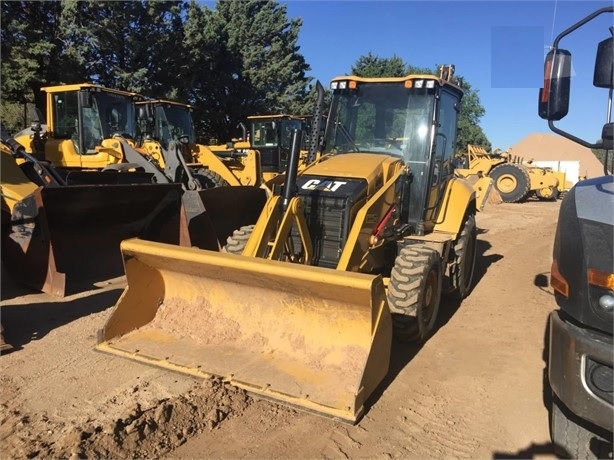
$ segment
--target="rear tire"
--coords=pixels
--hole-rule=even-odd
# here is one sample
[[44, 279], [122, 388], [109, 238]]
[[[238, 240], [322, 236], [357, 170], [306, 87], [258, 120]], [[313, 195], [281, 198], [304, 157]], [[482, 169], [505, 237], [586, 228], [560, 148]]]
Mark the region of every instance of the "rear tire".
[[460, 234], [453, 248], [454, 254], [454, 258], [450, 267], [449, 276], [452, 288], [451, 295], [459, 300], [464, 299], [470, 292], [472, 287], [476, 258], [476, 248], [477, 230], [474, 214], [467, 217]]
[[510, 203], [515, 203], [523, 201], [528, 197], [530, 190], [530, 180], [529, 173], [522, 166], [512, 163], [505, 163], [496, 167], [491, 171], [490, 176], [493, 180], [495, 187], [501, 196], [503, 202]]
[[555, 454], [562, 458], [585, 459], [601, 459], [612, 458], [612, 438], [610, 433], [609, 438], [604, 434], [603, 436], [589, 430], [579, 424], [575, 415], [570, 412], [556, 396], [552, 393], [552, 405], [550, 417], [550, 432]]
[[249, 226], [244, 226], [239, 229], [234, 231], [232, 235], [228, 237], [226, 245], [222, 248], [222, 252], [225, 252], [230, 254], [241, 255], [245, 247], [247, 242], [252, 234], [255, 226], [253, 225], [247, 225]]
[[193, 176], [196, 181], [198, 181], [202, 188], [202, 189], [206, 189], [218, 187], [229, 186], [228, 182], [224, 179], [217, 173], [209, 169], [205, 168], [200, 168], [192, 172]]
[[434, 328], [439, 310], [442, 288], [442, 268], [439, 254], [435, 249], [419, 244], [405, 246], [400, 250], [391, 273], [387, 294], [388, 302], [392, 317], [395, 336], [401, 341], [422, 343], [427, 340]]

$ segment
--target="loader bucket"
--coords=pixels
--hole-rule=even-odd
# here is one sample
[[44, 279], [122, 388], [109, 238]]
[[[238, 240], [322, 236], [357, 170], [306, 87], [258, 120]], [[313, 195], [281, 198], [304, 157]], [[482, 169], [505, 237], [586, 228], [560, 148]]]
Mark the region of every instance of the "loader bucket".
[[181, 186], [177, 184], [148, 184], [111, 185], [80, 185], [56, 187], [40, 187], [17, 203], [13, 208], [9, 223], [2, 223], [7, 229], [2, 240], [2, 258], [7, 269], [15, 279], [38, 290], [61, 296], [91, 288], [92, 283], [123, 275], [123, 263], [119, 244], [123, 239], [139, 236], [143, 238], [177, 244], [188, 237], [181, 235]]
[[217, 250], [226, 244], [226, 240], [236, 230], [246, 225], [255, 224], [264, 208], [267, 198], [265, 189], [253, 186], [225, 186], [196, 191], [185, 191], [182, 200], [187, 219], [187, 224], [191, 245], [202, 249]]
[[151, 242], [135, 239], [121, 242], [128, 284], [104, 328], [99, 331], [97, 350], [205, 378], [215, 376], [257, 395], [350, 423], [356, 423], [363, 413], [365, 401], [388, 372], [392, 334], [391, 323], [382, 277], [228, 254]]

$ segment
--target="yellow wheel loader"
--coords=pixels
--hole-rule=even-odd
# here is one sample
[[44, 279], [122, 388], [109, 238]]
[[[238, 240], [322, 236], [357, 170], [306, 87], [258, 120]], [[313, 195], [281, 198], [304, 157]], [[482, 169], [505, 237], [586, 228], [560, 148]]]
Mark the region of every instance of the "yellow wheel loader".
[[533, 195], [542, 200], [556, 200], [565, 187], [565, 173], [551, 171], [551, 169], [534, 166], [525, 161], [521, 157], [513, 156], [510, 151], [504, 152], [497, 150], [489, 153], [482, 147], [469, 144], [466, 152], [458, 154], [456, 160], [458, 166], [456, 170], [457, 174], [468, 178], [479, 176], [488, 176], [492, 178], [494, 188], [500, 195], [503, 202], [514, 203], [524, 201]]
[[297, 129], [302, 130], [304, 134], [301, 146], [301, 157], [299, 163], [299, 171], [307, 166], [307, 154], [309, 150], [309, 134], [311, 130], [311, 117], [282, 114], [275, 115], [256, 115], [247, 117], [250, 127], [249, 144], [252, 149], [256, 149], [260, 154], [263, 178], [265, 182], [269, 182], [286, 170], [291, 147], [292, 135], [293, 131]]
[[[435, 330], [442, 293], [462, 299], [471, 291], [476, 253], [476, 192], [466, 180], [455, 176], [452, 164], [462, 90], [452, 81], [453, 67], [443, 67], [441, 75], [410, 75], [399, 78], [338, 77], [331, 82], [332, 102], [318, 159], [298, 171], [302, 129], [294, 129], [283, 187], [276, 187], [255, 225], [238, 227], [221, 253], [133, 239], [122, 242], [128, 284], [104, 328], [100, 331], [97, 350], [203, 377], [216, 376], [258, 395], [354, 424], [363, 416], [366, 402], [387, 374], [394, 330], [400, 340], [424, 342]], [[319, 120], [324, 91], [318, 82], [319, 97], [314, 120]], [[317, 139], [318, 123], [312, 124], [311, 139]], [[315, 141], [308, 156], [315, 157]]]
[[[113, 172], [135, 171], [149, 174], [154, 183], [180, 183], [184, 190], [182, 197], [191, 245], [210, 248], [213, 243], [210, 234], [225, 235], [227, 227], [238, 221], [254, 223], [266, 199], [266, 193], [258, 188], [258, 161], [254, 154], [248, 157], [246, 168], [253, 172], [242, 176], [243, 182], [238, 182], [218, 160], [208, 155], [209, 164], [215, 166], [215, 171], [206, 168], [205, 164], [199, 163], [198, 174], [194, 175], [190, 162], [196, 152], [200, 152], [200, 146], [186, 146], [171, 136], [181, 132], [189, 133], [192, 126], [191, 114], [185, 105], [176, 105], [176, 110], [163, 112], [159, 120], [160, 126], [169, 127], [165, 113], [169, 113], [177, 128], [173, 133], [153, 130], [160, 137], [143, 143], [148, 131], [139, 134], [139, 128], [146, 128], [138, 110], [148, 106], [139, 104], [146, 99], [138, 94], [85, 83], [73, 85], [52, 86], [41, 89], [47, 94], [47, 117], [46, 132], [40, 137], [38, 126], [34, 123], [34, 134], [18, 140], [37, 156], [49, 162], [59, 170], [69, 173], [86, 170]], [[209, 189], [227, 184], [245, 186], [223, 193]], [[215, 233], [204, 214], [216, 215]], [[131, 180], [129, 175], [119, 174], [119, 178], [124, 182]], [[149, 115], [154, 121], [157, 113], [150, 110]], [[235, 203], [246, 203], [244, 207]]]
[[[199, 190], [222, 185], [258, 185], [259, 172], [252, 154], [244, 163], [245, 174], [239, 180], [218, 157], [204, 147], [194, 144], [195, 136], [189, 106], [165, 101], [147, 101], [139, 94], [85, 83], [81, 84], [44, 87], [40, 89], [46, 93], [47, 121], [44, 132], [38, 119], [33, 123], [33, 127], [17, 135], [16, 139], [34, 156], [66, 171], [96, 170], [100, 171], [119, 170], [140, 170], [153, 174], [156, 182], [178, 182], [183, 184], [187, 190]], [[181, 138], [188, 144], [180, 143]]]
[[187, 183], [189, 190], [203, 189], [221, 186], [260, 185], [261, 181], [260, 165], [258, 152], [249, 149], [221, 148], [214, 149], [197, 143], [191, 114], [192, 109], [191, 105], [165, 100], [147, 100], [137, 102], [138, 120], [138, 134], [137, 144], [173, 181]]
[[[168, 225], [176, 221], [175, 231], [183, 235], [183, 239], [151, 238], [169, 242], [217, 250], [236, 226], [237, 222], [254, 223], [266, 199], [266, 192], [256, 187], [236, 187], [224, 194], [211, 190], [182, 190], [183, 184], [173, 183], [160, 168], [135, 149], [136, 114], [134, 102], [140, 95], [89, 84], [46, 87], [47, 114], [44, 129], [39, 116], [35, 119], [32, 128], [17, 136], [18, 145], [13, 149], [15, 155], [2, 155], [8, 166], [2, 170], [2, 188], [6, 189], [27, 182], [20, 177], [25, 174], [33, 188], [42, 187], [37, 194], [13, 193], [12, 201], [33, 200], [40, 195], [36, 206], [45, 208], [39, 229], [50, 228], [42, 235], [39, 230], [16, 244], [7, 240], [7, 244], [15, 250], [9, 267], [18, 279], [35, 287], [58, 295], [73, 292], [71, 279], [78, 280], [86, 270], [100, 272], [95, 278], [100, 280], [103, 273], [123, 274], [119, 241], [132, 236], [146, 236], [139, 220], [165, 207], [166, 197], [177, 197], [181, 211]], [[40, 254], [36, 255], [27, 238], [41, 240]], [[102, 237], [109, 234], [108, 244], [98, 244], [96, 236]], [[109, 255], [114, 262], [105, 263], [103, 255]], [[116, 225], [123, 226], [124, 230], [110, 231]], [[9, 239], [16, 240], [19, 232], [13, 232]], [[14, 222], [21, 222], [23, 218], [14, 216]], [[35, 274], [30, 274], [34, 265], [38, 267]], [[42, 179], [40, 171], [46, 171]]]
[[40, 90], [46, 93], [46, 121], [45, 130], [41, 129], [42, 120], [39, 110], [34, 118], [32, 127], [17, 134], [14, 138], [25, 147], [26, 152], [31, 154], [37, 159], [48, 162], [56, 168], [67, 172], [89, 170], [127, 170], [137, 168], [137, 165], [130, 164], [130, 160], [139, 160], [134, 148], [134, 142], [121, 142], [125, 140], [133, 140], [136, 128], [135, 101], [143, 97], [137, 94], [108, 88], [97, 85], [84, 83], [79, 84], [44, 87]]
[[[61, 296], [91, 288], [93, 283], [122, 275], [123, 267], [119, 244], [123, 239], [136, 236], [176, 244], [188, 244], [187, 235], [182, 235], [180, 222], [181, 188], [178, 184], [152, 184], [150, 175], [139, 173], [65, 172], [37, 159], [25, 152], [23, 146], [3, 132], [0, 147], [0, 189], [2, 197], [2, 260], [8, 273], [18, 281], [38, 290]], [[120, 181], [129, 180], [129, 185]]]

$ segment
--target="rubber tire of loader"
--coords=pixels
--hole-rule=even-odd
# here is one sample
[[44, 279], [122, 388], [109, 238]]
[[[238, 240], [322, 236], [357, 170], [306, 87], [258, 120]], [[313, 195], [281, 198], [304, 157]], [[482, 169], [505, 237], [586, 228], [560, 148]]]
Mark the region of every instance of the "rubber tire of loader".
[[457, 240], [455, 241], [453, 249], [453, 259], [449, 274], [452, 290], [448, 294], [458, 300], [464, 299], [469, 293], [472, 287], [476, 258], [476, 248], [477, 230], [476, 226], [475, 215], [472, 214], [467, 217]]
[[202, 189], [206, 189], [227, 186], [229, 186], [228, 182], [220, 175], [214, 171], [206, 168], [199, 168], [192, 171], [194, 179], [200, 183]]
[[397, 256], [391, 274], [388, 286], [387, 298], [392, 318], [395, 338], [404, 342], [411, 342], [424, 343], [433, 331], [437, 319], [442, 291], [442, 267], [439, 253], [434, 249], [422, 244], [414, 244], [402, 247]]
[[548, 187], [544, 189], [536, 189], [535, 194], [539, 200], [546, 201], [556, 201], [559, 195], [559, 191], [558, 188], [554, 187]]
[[586, 459], [603, 459], [612, 458], [612, 433], [602, 433], [600, 429], [596, 427], [590, 430], [584, 426], [587, 422], [580, 422], [579, 418], [568, 409], [558, 398], [553, 392], [552, 395], [552, 405], [550, 413], [550, 433], [554, 452], [561, 458]]
[[495, 167], [491, 172], [490, 176], [493, 180], [494, 185], [501, 196], [503, 202], [510, 203], [515, 203], [523, 201], [528, 197], [530, 190], [530, 179], [529, 174], [522, 166], [512, 163], [506, 163]]
[[244, 226], [239, 229], [234, 231], [232, 235], [228, 237], [226, 241], [226, 245], [222, 247], [222, 252], [228, 253], [230, 254], [241, 255], [254, 229], [254, 225], [247, 225], [249, 226]]

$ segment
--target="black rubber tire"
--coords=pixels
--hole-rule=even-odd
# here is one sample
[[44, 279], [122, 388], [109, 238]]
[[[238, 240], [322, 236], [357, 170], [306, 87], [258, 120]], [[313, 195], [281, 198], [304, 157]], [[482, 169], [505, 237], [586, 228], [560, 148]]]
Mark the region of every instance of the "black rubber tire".
[[535, 192], [536, 197], [540, 200], [545, 201], [556, 201], [559, 196], [559, 192], [558, 188], [554, 187], [550, 187], [548, 190], [538, 189]]
[[247, 225], [249, 226], [244, 226], [239, 229], [234, 231], [232, 235], [228, 237], [226, 241], [226, 245], [222, 247], [222, 252], [228, 253], [230, 254], [241, 255], [245, 247], [247, 242], [252, 234], [253, 233], [254, 225]]
[[477, 230], [476, 226], [475, 215], [469, 215], [466, 219], [460, 234], [453, 247], [453, 258], [449, 268], [449, 277], [452, 290], [448, 294], [459, 300], [464, 299], [471, 292], [476, 259], [476, 250]]
[[550, 416], [550, 433], [555, 454], [562, 458], [583, 459], [603, 459], [612, 458], [612, 434], [599, 434], [586, 428], [578, 423], [578, 418], [568, 410], [560, 400], [553, 393], [552, 398], [552, 404]]
[[206, 189], [218, 187], [229, 186], [228, 182], [220, 175], [214, 171], [206, 168], [198, 168], [200, 169], [193, 170], [192, 174], [195, 180], [198, 181], [202, 188], [202, 189]]
[[426, 341], [434, 329], [438, 314], [442, 290], [442, 270], [440, 254], [435, 250], [422, 244], [403, 246], [397, 255], [388, 286], [387, 296], [389, 307], [392, 317], [395, 337], [400, 341], [422, 343]]
[[530, 190], [530, 179], [528, 171], [521, 166], [513, 163], [505, 163], [496, 167], [491, 171], [490, 176], [493, 180], [494, 186], [501, 196], [503, 202], [510, 203], [515, 203], [523, 201], [528, 197]]

